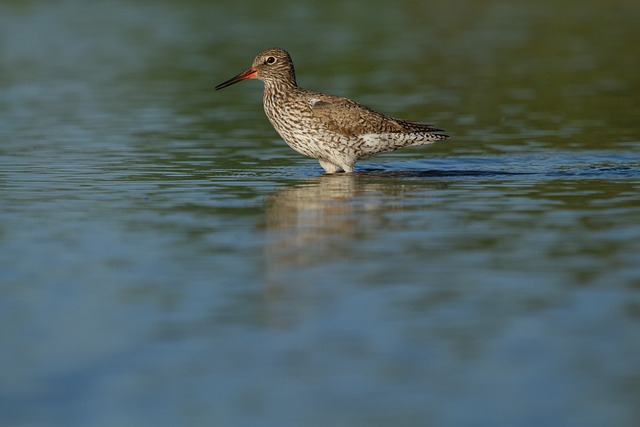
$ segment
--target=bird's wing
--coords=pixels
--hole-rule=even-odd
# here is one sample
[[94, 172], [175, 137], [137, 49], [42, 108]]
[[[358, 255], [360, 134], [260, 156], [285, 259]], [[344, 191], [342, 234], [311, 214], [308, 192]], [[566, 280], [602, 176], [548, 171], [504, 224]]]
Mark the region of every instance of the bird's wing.
[[429, 125], [414, 123], [396, 119], [386, 116], [354, 101], [349, 99], [330, 95], [319, 94], [310, 98], [309, 103], [313, 116], [319, 120], [326, 128], [334, 132], [347, 136], [377, 133], [402, 133], [425, 132], [435, 132], [440, 131]]
[[316, 98], [312, 97], [309, 102], [313, 116], [319, 120], [326, 128], [334, 132], [347, 136], [352, 136], [369, 133], [390, 132], [402, 132], [402, 127], [393, 120], [352, 100], [344, 98], [326, 95]]

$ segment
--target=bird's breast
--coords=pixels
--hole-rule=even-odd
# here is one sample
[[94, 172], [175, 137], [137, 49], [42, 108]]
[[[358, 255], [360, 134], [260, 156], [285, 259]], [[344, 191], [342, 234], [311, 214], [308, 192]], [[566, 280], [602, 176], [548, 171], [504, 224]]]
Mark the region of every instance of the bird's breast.
[[302, 137], [306, 135], [317, 133], [321, 127], [319, 123], [314, 120], [310, 108], [304, 100], [300, 98], [264, 94], [264, 107], [265, 113], [274, 127], [285, 139]]

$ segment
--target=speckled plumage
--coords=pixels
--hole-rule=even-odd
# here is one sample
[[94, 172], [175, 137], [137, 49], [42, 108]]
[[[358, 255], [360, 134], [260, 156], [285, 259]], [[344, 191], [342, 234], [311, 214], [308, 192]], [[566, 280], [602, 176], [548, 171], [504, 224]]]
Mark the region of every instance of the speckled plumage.
[[302, 154], [317, 159], [327, 173], [334, 173], [340, 170], [351, 173], [356, 161], [378, 154], [393, 151], [403, 147], [429, 144], [449, 137], [430, 125], [414, 123], [386, 116], [347, 98], [324, 94], [297, 87], [293, 63], [288, 52], [280, 48], [272, 48], [259, 53], [254, 60], [251, 68], [215, 87], [221, 89], [248, 78], [257, 78], [264, 82], [263, 104], [266, 115], [276, 130], [288, 145]]

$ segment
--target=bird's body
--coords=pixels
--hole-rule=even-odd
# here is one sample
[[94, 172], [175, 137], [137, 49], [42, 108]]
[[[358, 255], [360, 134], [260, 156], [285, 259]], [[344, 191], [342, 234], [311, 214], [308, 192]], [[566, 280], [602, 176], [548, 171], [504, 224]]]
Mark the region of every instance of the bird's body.
[[340, 170], [351, 173], [356, 161], [378, 154], [392, 151], [407, 146], [424, 145], [449, 138], [433, 126], [391, 118], [347, 98], [324, 94], [297, 87], [293, 65], [289, 55], [284, 49], [274, 48], [263, 51], [257, 55], [251, 68], [216, 87], [220, 89], [248, 78], [257, 78], [264, 81], [263, 103], [265, 112], [272, 125], [288, 145], [303, 155], [317, 159], [327, 173], [334, 173]]

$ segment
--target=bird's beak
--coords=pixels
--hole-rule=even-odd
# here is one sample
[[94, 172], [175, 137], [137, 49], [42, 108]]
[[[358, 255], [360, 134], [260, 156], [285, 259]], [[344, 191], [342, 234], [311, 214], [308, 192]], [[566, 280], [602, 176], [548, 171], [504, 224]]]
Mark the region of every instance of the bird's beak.
[[247, 79], [255, 78], [258, 72], [258, 70], [252, 67], [245, 71], [226, 81], [216, 86], [215, 85], [215, 90], [219, 90], [232, 85], [241, 81]]

